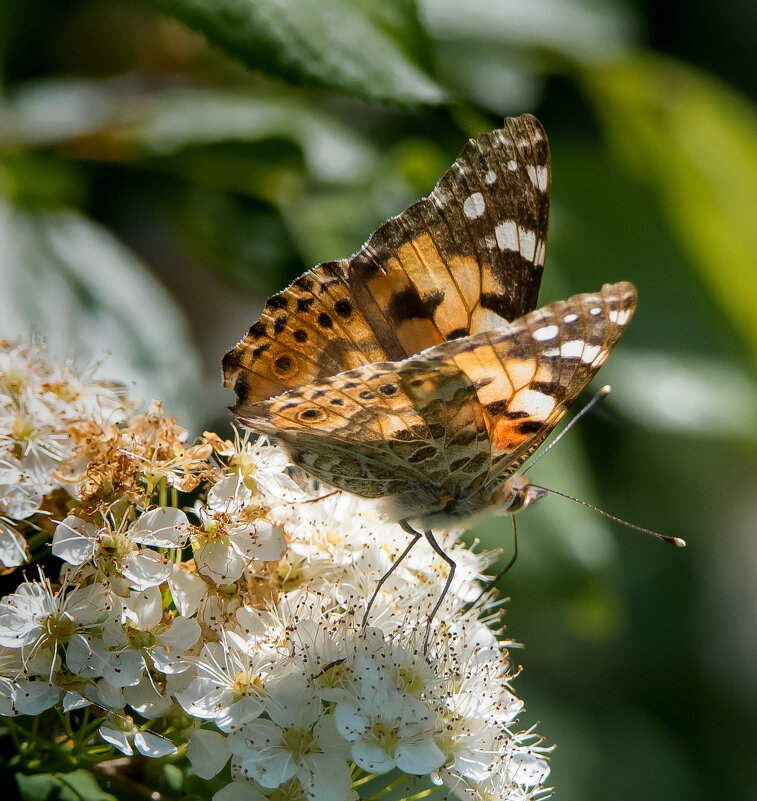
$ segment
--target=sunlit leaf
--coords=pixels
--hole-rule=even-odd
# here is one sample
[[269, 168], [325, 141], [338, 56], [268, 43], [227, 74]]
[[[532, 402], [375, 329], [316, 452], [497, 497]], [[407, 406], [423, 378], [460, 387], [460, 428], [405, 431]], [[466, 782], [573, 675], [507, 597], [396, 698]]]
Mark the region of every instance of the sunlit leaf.
[[[254, 68], [298, 84], [318, 85], [366, 100], [404, 105], [437, 104], [444, 100], [445, 92], [409, 56], [407, 30], [420, 31], [411, 2], [396, 4], [394, 15], [382, 10], [383, 4], [352, 0], [320, 0], [316, 3], [305, 0], [152, 0], [158, 7], [204, 33], [209, 40]], [[419, 43], [419, 49], [425, 50], [425, 43]]]
[[596, 0], [500, 0], [468, 0], [463, 4], [455, 0], [419, 0], [419, 14], [425, 27], [436, 42], [466, 42], [470, 54], [483, 44], [488, 43], [500, 48], [507, 47], [526, 48], [557, 52], [579, 62], [589, 61], [621, 52], [634, 32], [636, 25], [625, 7], [619, 3]]
[[622, 391], [613, 397], [614, 404], [638, 425], [667, 432], [720, 440], [757, 441], [757, 384], [742, 368], [722, 360], [708, 359], [699, 354], [695, 359], [671, 353], [625, 351], [615, 354], [603, 369], [603, 377], [622, 387]]
[[29, 336], [34, 329], [47, 338], [51, 350], [62, 356], [78, 352], [85, 359], [100, 358], [109, 350], [110, 354], [101, 374], [135, 382], [134, 394], [148, 401], [155, 397], [163, 400], [169, 413], [192, 416], [192, 389], [196, 389], [199, 372], [197, 358], [189, 340], [187, 326], [173, 300], [139, 260], [104, 230], [74, 211], [19, 208], [0, 200], [0, 337]]
[[754, 221], [757, 204], [757, 112], [752, 105], [716, 80], [684, 65], [652, 55], [626, 59], [609, 66], [588, 70], [586, 85], [609, 136], [627, 162], [658, 190], [665, 211], [681, 246], [716, 300], [757, 357], [757, 316], [754, 309], [757, 296], [757, 231]]

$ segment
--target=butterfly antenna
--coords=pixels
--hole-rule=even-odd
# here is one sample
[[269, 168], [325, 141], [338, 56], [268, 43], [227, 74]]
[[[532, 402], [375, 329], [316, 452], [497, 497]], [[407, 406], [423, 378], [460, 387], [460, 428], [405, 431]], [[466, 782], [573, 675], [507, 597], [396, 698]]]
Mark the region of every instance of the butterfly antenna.
[[600, 401], [610, 393], [611, 389], [610, 385], [606, 385], [601, 388], [585, 406], [571, 419], [565, 427], [545, 449], [535, 456], [535, 457], [520, 473], [524, 474], [529, 470], [560, 441], [577, 422]]
[[680, 548], [686, 547], [686, 542], [682, 538], [664, 535], [652, 530], [633, 524], [607, 512], [585, 501], [572, 496], [568, 494], [550, 488], [534, 485], [538, 489], [576, 502], [624, 526], [649, 535]]

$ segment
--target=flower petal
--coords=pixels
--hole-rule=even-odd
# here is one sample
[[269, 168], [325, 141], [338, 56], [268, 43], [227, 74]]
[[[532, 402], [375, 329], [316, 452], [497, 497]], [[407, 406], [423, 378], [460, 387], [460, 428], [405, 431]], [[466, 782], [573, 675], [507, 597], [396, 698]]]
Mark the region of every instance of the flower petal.
[[52, 554], [70, 564], [77, 566], [85, 563], [94, 556], [96, 545], [97, 528], [75, 516], [67, 516], [55, 529], [52, 542]]
[[122, 563], [122, 573], [135, 589], [142, 590], [157, 586], [168, 579], [172, 568], [165, 558], [150, 550], [144, 549], [134, 551], [126, 556]]
[[134, 744], [138, 751], [143, 755], [152, 758], [159, 758], [164, 756], [176, 754], [178, 750], [176, 746], [168, 739], [158, 735], [148, 732], [139, 732], [134, 737]]
[[128, 533], [132, 541], [139, 544], [170, 548], [183, 547], [187, 540], [190, 528], [189, 520], [182, 510], [171, 507], [158, 507], [142, 514], [134, 524], [129, 528]]
[[207, 780], [218, 774], [224, 767], [230, 756], [225, 737], [217, 732], [201, 729], [194, 732], [186, 748], [186, 754], [191, 764], [193, 772], [200, 777]]

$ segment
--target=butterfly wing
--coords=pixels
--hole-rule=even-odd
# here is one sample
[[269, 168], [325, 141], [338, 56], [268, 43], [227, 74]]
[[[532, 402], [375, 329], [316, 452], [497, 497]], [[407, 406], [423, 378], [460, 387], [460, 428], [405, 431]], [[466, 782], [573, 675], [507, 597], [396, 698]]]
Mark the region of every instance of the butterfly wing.
[[326, 378], [268, 400], [237, 407], [238, 416], [248, 427], [274, 436], [288, 446], [294, 462], [324, 482], [364, 497], [402, 496], [399, 506], [408, 518], [428, 516], [446, 507], [451, 516], [470, 514], [489, 505], [494, 487], [517, 469], [541, 443], [603, 363], [619, 339], [635, 307], [636, 293], [631, 283], [621, 282], [538, 309], [503, 327], [433, 347], [404, 361], [371, 365]]
[[415, 485], [456, 481], [465, 486], [484, 482], [490, 464], [489, 441], [483, 414], [470, 381], [451, 360], [432, 356], [392, 363], [381, 363], [355, 369], [316, 382], [273, 398], [236, 409], [244, 425], [275, 437], [288, 447], [293, 462], [323, 482], [364, 497], [385, 497], [405, 492]]
[[635, 309], [637, 295], [632, 283], [621, 282], [603, 286], [600, 292], [577, 295], [533, 311], [504, 328], [448, 345], [452, 358], [475, 386], [478, 400], [482, 406], [491, 445], [491, 468], [487, 485], [497, 483], [516, 471], [542, 443], [566, 411], [597, 372], [619, 340]]
[[358, 253], [349, 259], [322, 264], [297, 279], [286, 290], [268, 299], [261, 318], [251, 327], [246, 337], [223, 357], [224, 385], [236, 391], [239, 403], [253, 403], [362, 365], [406, 358], [434, 345], [496, 327], [533, 309], [536, 305], [544, 260], [549, 214], [549, 154], [546, 136], [539, 122], [530, 115], [506, 119], [503, 128], [471, 140], [431, 194], [381, 226]]

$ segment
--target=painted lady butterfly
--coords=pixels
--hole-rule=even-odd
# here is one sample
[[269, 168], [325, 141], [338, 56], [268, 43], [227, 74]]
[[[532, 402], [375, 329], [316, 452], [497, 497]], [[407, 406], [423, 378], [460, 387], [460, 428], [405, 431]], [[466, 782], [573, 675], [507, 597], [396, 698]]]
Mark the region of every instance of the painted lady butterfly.
[[381, 226], [354, 257], [317, 266], [267, 301], [262, 316], [223, 360], [225, 386], [237, 392], [236, 413], [245, 426], [276, 438], [289, 449], [293, 462], [324, 483], [366, 498], [386, 498], [390, 514], [417, 537], [417, 526], [435, 543], [429, 529], [452, 526], [488, 508], [514, 513], [544, 493], [516, 471], [539, 446], [609, 355], [634, 311], [636, 292], [631, 283], [621, 282], [535, 310], [545, 254], [549, 211], [550, 170], [547, 137], [534, 116], [507, 119], [503, 128], [471, 140], [431, 194]]

